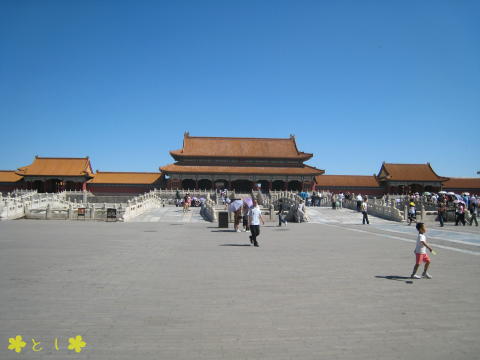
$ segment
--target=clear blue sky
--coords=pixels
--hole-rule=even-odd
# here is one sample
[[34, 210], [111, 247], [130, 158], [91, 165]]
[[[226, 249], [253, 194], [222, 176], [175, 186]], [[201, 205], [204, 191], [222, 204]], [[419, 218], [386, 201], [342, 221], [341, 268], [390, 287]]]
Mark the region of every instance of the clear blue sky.
[[30, 163], [35, 155], [74, 157], [89, 155], [94, 169], [105, 171], [158, 171], [158, 167], [173, 162], [168, 151], [181, 148], [184, 130], [195, 136], [284, 137], [295, 133], [300, 150], [315, 153], [309, 164], [325, 170], [327, 174], [372, 174], [378, 172], [382, 161], [410, 163], [430, 162], [438, 174], [449, 176], [474, 177], [480, 168], [478, 149], [480, 130], [480, 1], [408, 1], [333, 1], [250, 1], [246, 0], [192, 1], [47, 1], [1, 0], [0, 5], [0, 104], [1, 138], [0, 169], [13, 169]]

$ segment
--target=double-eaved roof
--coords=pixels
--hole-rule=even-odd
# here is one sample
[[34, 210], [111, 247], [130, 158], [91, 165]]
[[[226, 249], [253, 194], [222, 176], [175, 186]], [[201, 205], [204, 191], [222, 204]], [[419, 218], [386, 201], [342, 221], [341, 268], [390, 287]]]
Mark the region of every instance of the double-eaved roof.
[[92, 171], [90, 161], [88, 157], [80, 158], [69, 158], [47, 157], [40, 157], [36, 156], [32, 164], [20, 168], [15, 172], [19, 175], [24, 176], [58, 176], [91, 177]]
[[384, 161], [377, 177], [378, 181], [415, 181], [442, 182], [448, 180], [448, 178], [439, 176], [435, 173], [430, 164], [431, 163], [421, 164], [401, 164], [385, 163]]
[[97, 170], [92, 179], [87, 182], [93, 184], [152, 184], [161, 180], [161, 173], [157, 172], [101, 172]]
[[184, 134], [183, 148], [179, 150], [169, 152], [175, 160], [180, 160], [189, 157], [227, 157], [242, 158], [297, 159], [306, 160], [311, 158], [313, 154], [298, 151], [294, 135], [287, 138], [248, 138], [226, 137], [194, 137], [189, 135], [189, 133]]

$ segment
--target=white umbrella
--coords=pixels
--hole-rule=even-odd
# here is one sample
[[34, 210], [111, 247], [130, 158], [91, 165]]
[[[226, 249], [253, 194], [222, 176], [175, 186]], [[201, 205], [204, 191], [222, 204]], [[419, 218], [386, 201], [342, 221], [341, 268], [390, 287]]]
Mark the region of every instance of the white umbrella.
[[453, 192], [449, 192], [446, 194], [451, 195], [455, 195], [455, 193]]
[[228, 211], [233, 212], [237, 211], [239, 209], [243, 206], [243, 201], [241, 200], [235, 200], [231, 202], [228, 207]]
[[447, 192], [445, 191], [440, 191], [439, 194], [447, 194]]

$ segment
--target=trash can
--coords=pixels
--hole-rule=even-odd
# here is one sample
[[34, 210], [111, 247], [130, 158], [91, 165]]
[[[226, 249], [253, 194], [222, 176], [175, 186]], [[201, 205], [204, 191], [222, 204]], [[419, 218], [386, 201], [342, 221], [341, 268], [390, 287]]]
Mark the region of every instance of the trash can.
[[111, 218], [113, 221], [117, 221], [117, 216], [116, 212], [117, 212], [115, 208], [107, 208], [106, 222], [107, 220], [108, 222]]
[[219, 212], [218, 213], [218, 227], [221, 228], [228, 228], [229, 226], [229, 221], [228, 212], [226, 211], [221, 211]]

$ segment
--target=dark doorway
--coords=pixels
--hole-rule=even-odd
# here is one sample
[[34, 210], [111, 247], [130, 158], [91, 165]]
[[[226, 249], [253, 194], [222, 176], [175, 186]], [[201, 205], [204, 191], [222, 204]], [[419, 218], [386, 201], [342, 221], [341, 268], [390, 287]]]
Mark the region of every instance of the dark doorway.
[[212, 188], [212, 182], [210, 180], [206, 179], [202, 179], [198, 181], [198, 188], [204, 190], [211, 190]]
[[186, 179], [182, 181], [182, 189], [185, 190], [194, 190], [196, 186], [196, 184], [195, 180], [191, 179]]
[[61, 180], [57, 179], [50, 179], [44, 182], [44, 191], [48, 193], [55, 193], [60, 191], [61, 189]]
[[33, 186], [32, 188], [38, 192], [41, 193], [45, 192], [44, 185], [43, 181], [39, 180], [37, 180], [33, 182]]
[[272, 190], [277, 191], [281, 191], [285, 190], [285, 182], [281, 180], [275, 180], [277, 181], [273, 181], [272, 186]]
[[294, 180], [295, 181], [290, 181], [288, 184], [288, 190], [291, 191], [301, 191], [302, 189], [302, 183], [298, 181]]
[[228, 182], [227, 180], [219, 179], [214, 182], [214, 186], [216, 190], [219, 190], [228, 189]]
[[251, 192], [253, 187], [253, 183], [251, 181], [245, 180], [236, 180], [232, 182], [232, 189], [239, 193], [249, 193]]
[[257, 182], [257, 183], [261, 184], [261, 191], [262, 193], [266, 193], [269, 192], [270, 182], [267, 180], [261, 180]]

